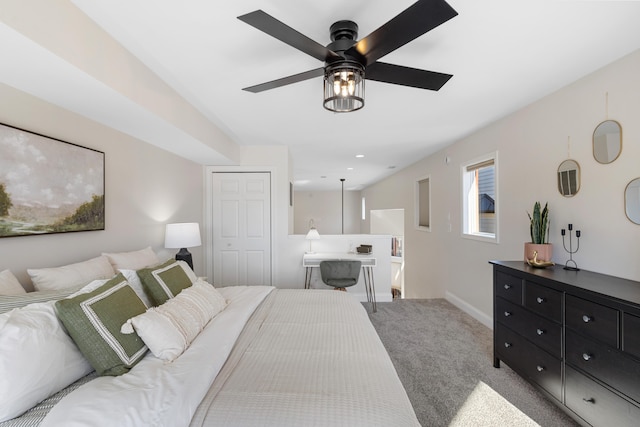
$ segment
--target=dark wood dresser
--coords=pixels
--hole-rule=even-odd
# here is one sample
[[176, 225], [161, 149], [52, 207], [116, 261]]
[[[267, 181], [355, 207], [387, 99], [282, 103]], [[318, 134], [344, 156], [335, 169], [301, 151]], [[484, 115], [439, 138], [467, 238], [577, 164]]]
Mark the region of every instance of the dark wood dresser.
[[494, 366], [499, 369], [501, 360], [520, 375], [536, 386], [582, 425], [603, 426], [640, 426], [640, 282], [633, 281], [587, 271], [568, 271], [559, 266], [542, 269], [532, 268], [522, 261], [492, 261], [494, 272]]

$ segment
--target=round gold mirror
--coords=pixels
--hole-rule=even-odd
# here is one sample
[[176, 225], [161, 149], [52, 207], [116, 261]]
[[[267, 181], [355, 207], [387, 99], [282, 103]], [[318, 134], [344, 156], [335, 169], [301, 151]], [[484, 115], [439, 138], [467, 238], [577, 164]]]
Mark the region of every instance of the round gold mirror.
[[566, 197], [571, 197], [578, 193], [580, 186], [580, 167], [577, 161], [568, 158], [567, 160], [563, 161], [558, 168], [558, 189], [561, 194]]
[[640, 224], [640, 178], [637, 178], [631, 181], [630, 181], [625, 190], [625, 213], [629, 220], [636, 224]]
[[594, 131], [593, 136], [593, 153], [594, 157], [599, 163], [606, 164], [613, 162], [619, 157], [622, 149], [622, 130], [620, 125], [617, 121], [611, 120], [606, 120], [599, 124]]

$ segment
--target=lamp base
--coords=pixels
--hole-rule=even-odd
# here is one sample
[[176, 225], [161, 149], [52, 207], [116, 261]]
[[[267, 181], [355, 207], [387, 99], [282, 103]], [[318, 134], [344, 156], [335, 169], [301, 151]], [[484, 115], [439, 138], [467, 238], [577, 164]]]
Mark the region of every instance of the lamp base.
[[181, 260], [186, 262], [193, 271], [193, 269], [192, 254], [185, 248], [181, 248], [174, 258], [177, 260]]

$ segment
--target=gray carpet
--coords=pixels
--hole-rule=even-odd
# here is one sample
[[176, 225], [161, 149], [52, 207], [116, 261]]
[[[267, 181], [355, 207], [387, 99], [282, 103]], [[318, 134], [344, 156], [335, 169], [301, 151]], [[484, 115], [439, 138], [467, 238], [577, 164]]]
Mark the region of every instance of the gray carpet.
[[[456, 417], [467, 400], [472, 401], [471, 395], [485, 384], [517, 408], [542, 427], [573, 426], [578, 425], [532, 386], [522, 379], [503, 363], [500, 369], [493, 368], [492, 331], [442, 298], [430, 300], [398, 300], [377, 304], [378, 313], [370, 313], [371, 320], [392, 359], [401, 380], [413, 405], [418, 418], [423, 427], [449, 426], [456, 423]], [[504, 424], [504, 420], [490, 422], [478, 419], [476, 425], [523, 425], [522, 421]]]

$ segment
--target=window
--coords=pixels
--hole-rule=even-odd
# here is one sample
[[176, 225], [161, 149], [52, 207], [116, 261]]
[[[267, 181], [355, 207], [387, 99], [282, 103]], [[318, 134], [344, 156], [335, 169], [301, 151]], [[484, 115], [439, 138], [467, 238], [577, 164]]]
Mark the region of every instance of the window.
[[475, 239], [489, 241], [497, 243], [498, 230], [497, 211], [497, 153], [493, 153], [462, 166], [462, 171], [463, 217], [463, 236]]
[[430, 231], [430, 176], [425, 176], [416, 181], [415, 188], [415, 225], [418, 230], [426, 231]]

